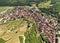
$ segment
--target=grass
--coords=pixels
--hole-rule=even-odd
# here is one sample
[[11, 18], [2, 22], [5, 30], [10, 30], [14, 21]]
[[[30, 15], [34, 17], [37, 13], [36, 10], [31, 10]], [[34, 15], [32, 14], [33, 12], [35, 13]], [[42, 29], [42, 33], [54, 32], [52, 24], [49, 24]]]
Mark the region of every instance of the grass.
[[0, 39], [0, 43], [5, 43], [5, 42], [1, 37]]
[[26, 43], [39, 43], [37, 42], [41, 43], [39, 41], [41, 40], [38, 40], [38, 39], [35, 27], [33, 24], [32, 27], [31, 26], [30, 30], [28, 30], [25, 34], [25, 39], [26, 37], [25, 42]]
[[1, 12], [7, 9], [9, 7], [7, 6], [0, 6], [0, 12]]
[[[13, 30], [17, 28], [18, 26], [19, 28], [21, 24], [25, 24], [25, 20], [21, 19], [17, 19], [17, 20], [10, 21], [6, 23], [0, 25], [1, 26], [2, 25], [6, 26], [8, 30]], [[28, 20], [28, 22], [35, 22], [32, 20]]]
[[[6, 23], [0, 25], [0, 29], [1, 27], [1, 25], [5, 30], [5, 26], [7, 29], [14, 31], [15, 28], [15, 31], [18, 27], [19, 30], [22, 25], [25, 25], [26, 22], [24, 21], [26, 20], [20, 19], [18, 20], [16, 20], [10, 21]], [[20, 42], [20, 43], [24, 42], [23, 41], [22, 37], [23, 39], [22, 35], [20, 38], [19, 36]], [[18, 35], [17, 33], [16, 35]], [[13, 29], [13, 27], [14, 27], [14, 28]], [[23, 33], [23, 32], [22, 31], [22, 33]], [[12, 32], [12, 34], [13, 34], [13, 33]], [[4, 27], [3, 27], [3, 26], [4, 26]]]
[[10, 21], [6, 23], [0, 25], [0, 29], [2, 25], [3, 26], [5, 26], [3, 28], [7, 27], [5, 28], [12, 31], [20, 27], [22, 23], [23, 25], [25, 22], [21, 19], [18, 20], [16, 20]]
[[13, 30], [21, 25], [22, 21], [22, 19], [18, 20], [15, 20], [7, 22], [8, 23], [2, 24], [6, 26], [8, 30]]
[[49, 2], [44, 2], [46, 3], [43, 2], [38, 5], [39, 8], [49, 8], [50, 6], [51, 1], [47, 1]]
[[21, 36], [19, 36], [20, 43], [23, 43], [23, 37]]

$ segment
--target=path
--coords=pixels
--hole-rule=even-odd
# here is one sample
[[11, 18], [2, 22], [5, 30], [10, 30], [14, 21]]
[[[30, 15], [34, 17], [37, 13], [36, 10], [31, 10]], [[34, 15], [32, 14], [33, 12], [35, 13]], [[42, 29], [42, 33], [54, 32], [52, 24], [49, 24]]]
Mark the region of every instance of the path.
[[58, 37], [58, 43], [60, 43], [60, 37]]

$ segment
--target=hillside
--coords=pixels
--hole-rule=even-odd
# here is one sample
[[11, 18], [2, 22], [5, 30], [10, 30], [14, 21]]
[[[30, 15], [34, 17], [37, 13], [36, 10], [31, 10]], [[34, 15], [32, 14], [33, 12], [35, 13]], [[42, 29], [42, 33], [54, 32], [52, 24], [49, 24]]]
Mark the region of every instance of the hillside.
[[[56, 28], [57, 24], [59, 23], [57, 22], [57, 18], [54, 17], [50, 15], [46, 15], [47, 14], [41, 11], [40, 9], [37, 8], [37, 7], [28, 7], [28, 8], [24, 8], [24, 7], [12, 7], [12, 9], [9, 9], [5, 13], [0, 14], [0, 15], [3, 15], [0, 17], [0, 38], [3, 39], [3, 42], [0, 43], [43, 43], [43, 42], [46, 42], [46, 43], [51, 43], [51, 42], [54, 42], [55, 40], [54, 38], [55, 38], [55, 35], [56, 35], [55, 32], [57, 33], [56, 30], [57, 30], [57, 27]], [[55, 32], [54, 31], [55, 31]], [[53, 38], [52, 38], [53, 37]]]
[[60, 43], [60, 0], [0, 0], [0, 43]]

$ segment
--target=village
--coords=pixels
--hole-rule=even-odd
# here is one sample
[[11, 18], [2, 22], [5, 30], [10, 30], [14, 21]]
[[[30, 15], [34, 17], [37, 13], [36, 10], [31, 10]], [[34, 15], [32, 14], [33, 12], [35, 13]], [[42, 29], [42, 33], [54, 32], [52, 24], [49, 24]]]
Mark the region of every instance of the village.
[[[50, 42], [51, 43], [55, 43], [56, 39], [56, 32], [57, 30], [55, 28], [56, 25], [57, 27], [58, 21], [54, 16], [53, 18], [50, 14], [49, 17], [43, 13], [40, 13], [40, 10], [36, 7], [32, 7], [28, 9], [24, 8], [16, 8], [14, 9], [13, 7], [14, 12], [10, 13], [6, 12], [8, 11], [1, 13], [3, 14], [0, 14], [1, 15], [3, 15], [5, 17], [1, 17], [0, 20], [0, 25], [6, 23], [10, 21], [17, 20], [21, 19], [26, 20], [29, 18], [33, 18], [35, 21], [34, 22], [36, 26], [36, 29], [38, 34], [43, 33], [44, 33], [44, 34], [48, 39]], [[40, 23], [42, 26], [43, 27], [40, 27]], [[29, 22], [27, 26], [29, 27]], [[5, 16], [4, 15], [4, 14], [8, 14]], [[10, 30], [9, 29], [9, 31], [10, 31]], [[51, 32], [52, 32], [52, 33], [51, 34]], [[24, 40], [25, 40], [25, 39], [24, 38]]]

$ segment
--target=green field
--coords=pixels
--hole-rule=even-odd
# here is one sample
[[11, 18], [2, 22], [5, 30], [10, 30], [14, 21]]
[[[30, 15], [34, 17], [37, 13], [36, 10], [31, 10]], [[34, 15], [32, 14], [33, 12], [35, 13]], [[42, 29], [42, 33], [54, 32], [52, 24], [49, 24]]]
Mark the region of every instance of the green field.
[[8, 9], [8, 6], [0, 6], [0, 12], [4, 11], [4, 10]]
[[1, 37], [0, 39], [0, 43], [5, 43], [5, 42]]
[[20, 43], [23, 43], [23, 37], [21, 36], [19, 37]]

